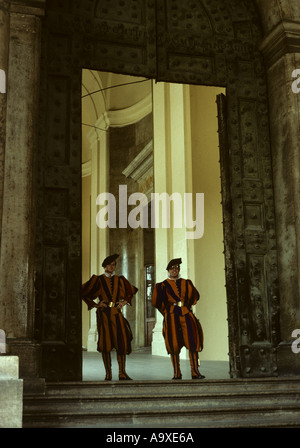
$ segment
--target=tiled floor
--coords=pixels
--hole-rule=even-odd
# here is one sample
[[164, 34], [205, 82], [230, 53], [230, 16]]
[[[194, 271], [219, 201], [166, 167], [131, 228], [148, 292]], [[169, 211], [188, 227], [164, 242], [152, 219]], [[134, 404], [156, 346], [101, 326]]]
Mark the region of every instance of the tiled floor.
[[[145, 348], [132, 352], [126, 359], [126, 370], [129, 376], [134, 380], [170, 380], [173, 376], [173, 370], [170, 358], [169, 356], [155, 356], [151, 354], [151, 348]], [[83, 381], [104, 381], [105, 373], [101, 354], [97, 352], [89, 352], [83, 351]], [[208, 379], [229, 379], [229, 362], [223, 361], [202, 361], [199, 370]], [[181, 359], [181, 368], [183, 379], [191, 379], [189, 359]], [[111, 355], [112, 361], [113, 380], [118, 380], [118, 366], [116, 358], [116, 353], [114, 350]]]

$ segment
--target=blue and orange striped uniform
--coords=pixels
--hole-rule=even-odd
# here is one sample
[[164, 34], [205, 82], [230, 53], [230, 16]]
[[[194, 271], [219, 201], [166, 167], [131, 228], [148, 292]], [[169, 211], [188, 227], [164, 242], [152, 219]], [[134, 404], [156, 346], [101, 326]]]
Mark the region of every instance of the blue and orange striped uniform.
[[[132, 332], [129, 323], [120, 310], [115, 307], [120, 300], [125, 300], [131, 305], [133, 295], [139, 290], [134, 286], [123, 276], [114, 275], [110, 278], [103, 274], [98, 276], [94, 275], [85, 283], [81, 286], [81, 295], [82, 299], [88, 306], [88, 310], [97, 307], [97, 317], [98, 339], [97, 351], [107, 353], [115, 348], [118, 354], [123, 355], [131, 353]], [[99, 308], [95, 302], [96, 297], [108, 304], [107, 307]]]
[[152, 300], [154, 307], [158, 309], [164, 316], [163, 325], [163, 334], [167, 351], [170, 354], [179, 354], [182, 347], [184, 346], [192, 352], [201, 352], [203, 348], [203, 332], [201, 324], [191, 310], [191, 306], [196, 304], [200, 297], [199, 293], [190, 280], [180, 278], [177, 280], [166, 279], [165, 281], [156, 284], [153, 293]]

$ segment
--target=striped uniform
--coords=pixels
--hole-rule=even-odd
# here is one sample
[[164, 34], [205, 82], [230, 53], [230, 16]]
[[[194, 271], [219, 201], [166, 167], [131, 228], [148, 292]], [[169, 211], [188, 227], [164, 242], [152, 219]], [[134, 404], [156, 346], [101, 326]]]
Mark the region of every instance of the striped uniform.
[[[181, 279], [175, 280], [168, 279], [155, 285], [152, 299], [154, 307], [158, 309], [164, 316], [163, 327], [163, 334], [165, 341], [167, 352], [170, 354], [179, 354], [182, 347], [184, 346], [192, 352], [200, 352], [203, 348], [203, 332], [200, 322], [190, 310], [191, 306], [196, 304], [200, 297], [199, 293], [190, 280]], [[180, 301], [182, 306], [175, 305]]]
[[88, 310], [98, 306], [94, 301], [97, 298], [107, 303], [107, 307], [97, 309], [98, 344], [97, 349], [100, 352], [109, 353], [114, 347], [119, 355], [123, 355], [131, 353], [132, 332], [129, 323], [125, 318], [120, 310], [115, 307], [108, 306], [111, 304], [117, 305], [120, 300], [124, 298], [131, 306], [132, 297], [138, 290], [135, 286], [131, 285], [127, 279], [123, 276], [114, 275], [110, 278], [103, 274], [99, 276], [94, 275], [85, 283], [81, 286], [81, 295], [82, 299], [88, 306]]

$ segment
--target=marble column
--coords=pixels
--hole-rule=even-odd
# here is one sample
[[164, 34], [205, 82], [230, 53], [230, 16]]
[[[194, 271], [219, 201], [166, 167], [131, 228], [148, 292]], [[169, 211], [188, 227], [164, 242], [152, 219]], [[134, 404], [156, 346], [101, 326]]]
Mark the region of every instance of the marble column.
[[[300, 124], [299, 120], [300, 104], [300, 94], [293, 89], [293, 73], [295, 69], [300, 69], [300, 24], [294, 21], [282, 19], [265, 38], [260, 50], [264, 53], [267, 69], [269, 97], [270, 123], [274, 187], [279, 275], [280, 301], [280, 314], [281, 342], [277, 350], [277, 358], [279, 375], [299, 375], [300, 369], [300, 358], [291, 349], [293, 331], [300, 328], [300, 197], [299, 193], [300, 183]], [[300, 6], [298, 12], [300, 18]]]
[[[90, 275], [94, 274], [99, 275], [103, 273], [102, 263], [108, 253], [108, 228], [101, 228], [96, 225], [98, 209], [97, 202], [97, 198], [100, 193], [108, 191], [109, 154], [108, 147], [108, 137], [109, 121], [104, 113], [95, 124], [95, 128], [88, 134], [92, 154], [91, 161], [91, 225], [90, 229], [91, 235], [91, 257], [90, 261], [91, 269]], [[97, 325], [96, 310], [95, 308], [90, 311], [90, 330], [89, 328], [87, 347], [88, 351], [97, 351], [97, 346], [98, 334]]]
[[[155, 245], [156, 251], [155, 260], [156, 282], [162, 282], [167, 276], [166, 266], [171, 258], [182, 258], [181, 274], [182, 278], [193, 278], [194, 266], [193, 258], [194, 254], [193, 241], [188, 239], [186, 233], [184, 214], [185, 205], [184, 196], [186, 192], [192, 193], [191, 172], [191, 143], [189, 113], [189, 99], [190, 93], [188, 85], [157, 83], [153, 87], [154, 127], [154, 192], [159, 195], [165, 193], [174, 198], [170, 206], [170, 227], [164, 228], [161, 220], [156, 222], [155, 237]], [[156, 323], [153, 333], [152, 354], [163, 356], [167, 355], [162, 334], [162, 315], [156, 312]], [[184, 348], [181, 352], [181, 358], [188, 358], [187, 352]]]
[[[167, 106], [167, 97], [168, 95], [166, 83], [153, 84], [153, 114], [154, 136], [154, 192], [166, 192], [170, 189], [168, 188], [167, 165], [168, 165], [167, 150], [168, 138], [166, 126], [166, 118], [168, 113]], [[155, 230], [155, 278], [156, 282], [162, 282], [166, 276], [166, 267], [170, 258], [170, 247], [168, 235], [168, 229], [160, 227]], [[156, 323], [153, 330], [152, 347], [152, 355], [163, 356], [167, 356], [164, 340], [162, 335], [163, 323], [162, 315], [156, 309]]]
[[3, 207], [0, 278], [0, 327], [6, 331], [7, 350], [10, 355], [18, 356], [20, 361], [20, 378], [38, 378], [40, 366], [39, 359], [39, 347], [34, 340], [34, 256], [36, 187], [35, 182], [38, 117], [41, 25], [40, 17], [43, 13], [43, 1], [38, 2], [40, 7], [26, 6], [26, 2], [11, 2], [10, 21], [10, 40], [7, 88], [8, 96], [7, 107], [6, 145], [3, 202]]
[[6, 131], [6, 121], [7, 99], [7, 80], [8, 70], [9, 48], [9, 42], [10, 20], [9, 14], [10, 0], [0, 0], [0, 233], [1, 235], [3, 204], [3, 194], [4, 172], [5, 151]]

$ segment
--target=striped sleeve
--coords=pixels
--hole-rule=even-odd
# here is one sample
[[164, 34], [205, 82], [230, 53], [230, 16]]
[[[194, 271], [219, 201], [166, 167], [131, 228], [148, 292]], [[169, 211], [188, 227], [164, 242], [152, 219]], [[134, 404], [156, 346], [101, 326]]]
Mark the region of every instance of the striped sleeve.
[[193, 284], [191, 280], [187, 280], [188, 301], [188, 307], [192, 307], [191, 306], [196, 304], [200, 298], [200, 295], [198, 291]]
[[164, 310], [165, 312], [167, 302], [167, 298], [165, 288], [163, 288], [163, 284], [161, 283], [157, 283], [154, 288], [153, 292], [152, 299], [153, 306], [159, 310], [163, 315]]
[[138, 289], [127, 280], [124, 276], [120, 276], [120, 279], [122, 283], [124, 288], [123, 293], [124, 297], [120, 297], [120, 298], [125, 300], [131, 305], [133, 295], [137, 293]]
[[81, 286], [81, 297], [83, 301], [87, 304], [89, 310], [97, 306], [96, 305], [94, 301], [100, 294], [101, 292], [101, 285], [99, 284], [99, 280], [98, 276], [94, 275], [90, 278], [90, 279]]

